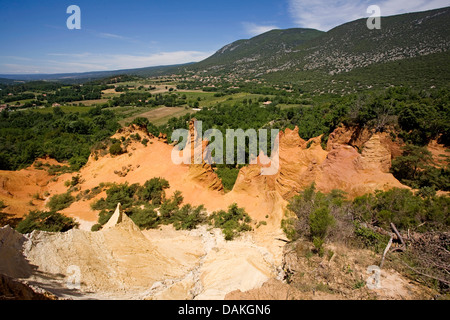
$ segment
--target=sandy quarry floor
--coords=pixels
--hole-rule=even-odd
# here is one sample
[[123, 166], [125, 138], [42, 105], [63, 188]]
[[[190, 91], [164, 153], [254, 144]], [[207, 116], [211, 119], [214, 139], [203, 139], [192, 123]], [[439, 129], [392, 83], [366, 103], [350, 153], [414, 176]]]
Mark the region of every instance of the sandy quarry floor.
[[[124, 224], [98, 232], [75, 230], [60, 234], [37, 232], [23, 236], [6, 227], [0, 229], [0, 239], [3, 244], [0, 248], [0, 273], [19, 279], [26, 279], [29, 283], [46, 290], [61, 298], [80, 299], [193, 299], [201, 300], [224, 299], [227, 293], [237, 290], [246, 291], [259, 287], [270, 278], [276, 277], [281, 261], [282, 243], [269, 249], [261, 246], [251, 233], [235, 241], [226, 242], [218, 229], [209, 230], [205, 225], [193, 231], [175, 231], [170, 225], [157, 230], [141, 232], [133, 226]], [[70, 290], [67, 285], [74, 273], [73, 265], [79, 270], [81, 285], [80, 290]]]

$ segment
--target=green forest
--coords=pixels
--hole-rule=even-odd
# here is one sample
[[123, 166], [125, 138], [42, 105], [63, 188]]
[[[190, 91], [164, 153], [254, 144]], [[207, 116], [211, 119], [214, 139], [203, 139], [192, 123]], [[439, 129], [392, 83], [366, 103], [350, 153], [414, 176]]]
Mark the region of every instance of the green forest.
[[78, 170], [86, 163], [94, 144], [112, 136], [119, 127], [116, 117], [113, 112], [96, 108], [84, 113], [65, 113], [58, 107], [54, 107], [51, 113], [41, 113], [34, 111], [22, 111], [10, 112], [5, 110], [0, 113], [0, 144], [2, 148], [0, 152], [0, 170], [16, 170], [29, 166], [36, 158], [48, 156], [62, 162], [68, 162], [73, 170]]
[[[340, 124], [350, 127], [368, 128], [381, 132], [390, 132], [393, 141], [399, 140], [405, 144], [403, 156], [393, 161], [392, 173], [404, 184], [430, 192], [438, 190], [450, 191], [448, 167], [440, 168], [434, 165], [430, 155], [424, 147], [434, 138], [445, 145], [449, 146], [450, 112], [450, 90], [417, 90], [400, 87], [379, 91], [340, 96], [333, 95], [321, 96], [302, 95], [297, 89], [290, 93], [262, 87], [253, 93], [268, 94], [257, 99], [233, 100], [233, 93], [219, 91], [214, 95], [231, 97], [223, 102], [207, 105], [194, 114], [169, 119], [166, 124], [157, 127], [145, 118], [136, 118], [133, 122], [146, 126], [149, 132], [157, 136], [161, 132], [167, 134], [169, 141], [173, 130], [183, 128], [188, 130], [188, 123], [194, 117], [202, 122], [202, 130], [217, 129], [225, 135], [227, 129], [283, 129], [298, 126], [300, 138], [307, 139], [323, 135], [322, 144], [324, 148], [329, 136]], [[0, 169], [15, 170], [28, 166], [38, 157], [49, 156], [59, 161], [67, 161], [73, 171], [85, 164], [94, 146], [110, 137], [119, 128], [117, 110], [126, 105], [157, 107], [161, 105], [170, 106], [187, 105], [187, 96], [179, 93], [155, 94], [138, 90], [120, 94], [101, 106], [87, 109], [83, 113], [65, 112], [58, 106], [45, 113], [29, 110], [12, 112], [5, 110], [0, 113], [0, 142], [3, 147], [0, 151]], [[232, 189], [238, 170], [235, 165], [220, 165], [217, 171], [228, 191]], [[31, 89], [45, 91], [59, 86], [55, 84], [32, 83], [11, 86], [18, 95]], [[59, 87], [58, 92], [70, 91], [79, 94], [78, 90], [102, 88], [96, 84], [85, 86], [74, 86], [70, 89]], [[246, 160], [250, 157], [247, 145]], [[270, 100], [272, 104], [261, 103]]]
[[16, 104], [12, 102], [27, 100], [22, 107], [29, 108], [33, 106], [50, 105], [57, 103], [66, 103], [68, 102], [101, 99], [102, 95], [102, 91], [114, 86], [89, 84], [77, 85], [66, 85], [55, 82], [33, 81], [24, 83], [11, 85], [0, 85], [0, 101], [12, 105]]

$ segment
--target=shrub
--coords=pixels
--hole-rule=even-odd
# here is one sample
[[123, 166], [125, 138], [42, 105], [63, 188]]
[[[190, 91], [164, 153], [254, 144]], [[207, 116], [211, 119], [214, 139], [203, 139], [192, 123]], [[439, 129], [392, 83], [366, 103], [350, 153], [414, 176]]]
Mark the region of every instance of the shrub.
[[160, 220], [154, 207], [146, 207], [144, 208], [133, 208], [131, 211], [130, 217], [136, 225], [142, 229], [153, 229], [158, 227], [160, 223]]
[[102, 225], [100, 224], [96, 224], [91, 227], [91, 231], [94, 232], [98, 231], [102, 229]]
[[114, 184], [109, 187], [106, 192], [107, 196], [106, 199], [103, 198], [93, 203], [90, 207], [94, 210], [104, 210], [102, 209], [114, 210], [119, 202], [121, 203], [123, 210], [128, 211], [138, 199], [134, 196], [140, 187], [138, 184], [128, 185], [128, 183], [123, 184]]
[[330, 210], [326, 207], [321, 207], [312, 212], [309, 217], [309, 222], [310, 232], [312, 239], [319, 239], [324, 240], [330, 227], [332, 227], [335, 223], [335, 219], [330, 214]]
[[0, 227], [2, 227], [8, 225], [13, 228], [17, 228], [16, 227], [22, 220], [22, 218], [17, 218], [14, 214], [10, 214], [4, 213], [0, 211]]
[[[157, 178], [146, 181], [143, 187], [138, 184], [129, 185], [128, 183], [122, 184], [116, 184], [110, 185], [106, 191], [107, 197], [94, 202], [90, 207], [94, 210], [104, 210], [102, 209], [114, 210], [119, 202], [122, 204], [122, 208], [128, 213], [131, 208], [135, 205], [140, 205], [147, 204], [151, 201], [155, 205], [160, 205], [165, 197], [165, 189], [169, 188], [169, 184], [165, 179]], [[99, 186], [97, 190], [95, 187], [95, 195], [102, 191], [100, 186]]]
[[355, 223], [355, 234], [365, 247], [370, 248], [378, 253], [382, 253], [387, 244], [389, 240], [387, 236], [378, 233], [368, 228], [364, 227], [358, 223]]
[[294, 220], [291, 218], [287, 219], [282, 219], [281, 223], [281, 227], [288, 240], [292, 241], [296, 239], [298, 236], [294, 224]]
[[251, 220], [250, 216], [247, 214], [243, 208], [239, 208], [236, 203], [229, 206], [228, 211], [221, 210], [213, 213], [209, 218], [210, 222], [213, 226], [217, 228], [221, 228], [226, 240], [232, 240], [242, 232], [252, 230], [251, 225], [250, 227]]
[[327, 194], [320, 192], [316, 192], [314, 183], [311, 186], [302, 191], [296, 196], [291, 199], [288, 205], [288, 209], [292, 211], [296, 215], [298, 220], [295, 224], [296, 233], [308, 237], [312, 240], [316, 237], [324, 240], [331, 226], [335, 225], [335, 217], [340, 218], [345, 216], [346, 209], [345, 205], [347, 204], [344, 198], [344, 193], [339, 190], [334, 190]]
[[48, 170], [48, 173], [51, 175], [57, 175], [66, 173], [70, 173], [73, 172], [73, 168], [68, 167], [70, 166], [51, 165]]
[[403, 183], [413, 188], [432, 188], [445, 191], [450, 191], [450, 171], [448, 167], [437, 168], [429, 164], [433, 164], [432, 154], [428, 151], [426, 147], [421, 147], [413, 145], [406, 145], [403, 149], [403, 155], [393, 160], [391, 171], [397, 179], [398, 179]]
[[153, 178], [153, 179], [146, 181], [142, 189], [140, 190], [139, 195], [140, 199], [144, 201], [151, 201], [155, 205], [160, 205], [164, 199], [165, 195], [164, 189], [168, 189], [170, 187], [168, 181], [164, 179], [160, 178]]
[[323, 238], [315, 237], [313, 239], [313, 244], [319, 256], [322, 257], [324, 254], [324, 247], [323, 249], [324, 240]]
[[160, 208], [160, 213], [162, 218], [169, 222], [172, 217], [177, 211], [179, 207], [183, 201], [183, 198], [180, 191], [175, 191], [174, 195], [168, 200], [164, 201], [161, 205]]
[[90, 200], [95, 197], [102, 192], [102, 188], [99, 186], [95, 187], [89, 192], [89, 193], [85, 195], [85, 199], [88, 200]]
[[81, 176], [79, 174], [73, 177], [72, 178], [70, 182], [70, 186], [72, 187], [76, 186], [82, 182], [81, 180]]
[[118, 184], [120, 185], [115, 184], [110, 187], [106, 192], [107, 196], [106, 200], [108, 209], [113, 210], [115, 209], [118, 203], [121, 203], [123, 209], [126, 210], [132, 207], [134, 203], [137, 199], [136, 200], [135, 195], [141, 186], [137, 184], [128, 185], [128, 181], [124, 184]]
[[55, 212], [58, 211], [62, 210], [69, 207], [75, 200], [75, 198], [69, 193], [64, 193], [66, 194], [55, 195], [51, 197], [47, 205], [50, 209], [50, 210]]
[[103, 210], [99, 213], [98, 224], [100, 224], [102, 226], [106, 224], [110, 219], [114, 213], [114, 211], [111, 211]]
[[267, 224], [267, 222], [265, 221], [259, 221], [257, 225], [257, 229], [258, 228], [263, 225], [266, 226]]
[[132, 122], [132, 124], [134, 124], [140, 127], [142, 127], [146, 128], [149, 123], [150, 123], [148, 119], [143, 117], [139, 117], [135, 118]]
[[56, 212], [30, 211], [28, 215], [17, 225], [16, 230], [23, 234], [30, 233], [35, 230], [38, 230], [50, 232], [65, 232], [71, 229], [76, 228], [80, 225], [71, 218]]
[[34, 200], [44, 200], [38, 191], [37, 193], [33, 194], [32, 197]]
[[399, 228], [405, 230], [412, 227], [417, 226], [425, 220], [427, 208], [424, 205], [422, 198], [416, 196], [409, 190], [396, 188], [385, 192], [376, 192], [375, 196], [376, 198], [376, 206], [372, 209], [376, 210], [375, 218], [379, 225], [385, 228], [389, 228], [390, 223], [394, 223]]
[[107, 209], [108, 206], [106, 200], [103, 198], [100, 199], [96, 201], [91, 204], [91, 209], [94, 210], [102, 210]]
[[115, 142], [117, 143], [112, 144], [109, 149], [110, 154], [114, 156], [117, 155], [123, 154], [124, 152], [123, 150], [120, 142]]
[[206, 213], [204, 206], [192, 207], [191, 205], [187, 204], [177, 211], [173, 217], [174, 224], [173, 222], [174, 227], [178, 230], [182, 229], [183, 230], [190, 230], [194, 229], [199, 225], [205, 222], [207, 218]]
[[140, 133], [135, 133], [137, 134], [130, 135], [130, 138], [136, 141], [141, 141], [142, 138], [141, 137], [139, 134]]

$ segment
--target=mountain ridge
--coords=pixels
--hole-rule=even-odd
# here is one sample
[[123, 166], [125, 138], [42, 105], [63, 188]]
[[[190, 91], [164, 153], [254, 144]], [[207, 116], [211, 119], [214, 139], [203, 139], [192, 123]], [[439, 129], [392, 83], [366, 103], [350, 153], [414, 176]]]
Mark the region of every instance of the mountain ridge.
[[[450, 27], [450, 6], [438, 9], [382, 17], [380, 30], [368, 30], [364, 18], [345, 23], [326, 32], [304, 28], [275, 29], [248, 39], [237, 40], [220, 48], [211, 56], [200, 62], [178, 65], [152, 67], [111, 71], [90, 72], [77, 74], [37, 75], [10, 75], [15, 80], [37, 80], [41, 77], [45, 80], [74, 81], [82, 82], [109, 76], [125, 74], [147, 77], [177, 74], [188, 76], [196, 75], [200, 77], [207, 76], [226, 78], [237, 80], [260, 78], [271, 83], [290, 82], [298, 82], [329, 83], [334, 76], [339, 75], [346, 81], [346, 74], [350, 78], [367, 70], [373, 71], [373, 66], [384, 68], [384, 64], [402, 61], [413, 64], [418, 57], [430, 56], [432, 61], [421, 61], [421, 69], [416, 71], [416, 76], [436, 79], [445, 84], [448, 63], [443, 66], [442, 72], [438, 72], [433, 68], [435, 60], [444, 61], [450, 48], [450, 35], [447, 31]], [[394, 65], [394, 74], [400, 74], [406, 69], [415, 69], [404, 63]], [[394, 84], [402, 83], [399, 78]], [[3, 78], [8, 78], [8, 75], [0, 75]]]
[[[327, 32], [320, 32], [306, 41], [294, 46], [288, 51], [273, 51], [265, 54], [271, 58], [258, 60], [254, 59], [235, 61], [227, 65], [221, 61], [215, 65], [210, 63], [213, 58], [218, 56], [218, 53], [203, 61], [188, 67], [187, 70], [199, 70], [204, 73], [218, 74], [219, 72], [248, 77], [260, 77], [272, 73], [297, 73], [313, 71], [323, 75], [333, 75], [376, 64], [405, 59], [448, 51], [450, 47], [450, 36], [446, 31], [450, 26], [450, 7], [440, 9], [392, 16], [382, 18], [382, 26], [380, 30], [369, 30], [366, 25], [366, 19], [360, 19], [343, 24]], [[269, 37], [273, 30], [249, 40], [259, 39]], [[235, 57], [239, 49], [238, 47], [234, 53]], [[254, 48], [255, 52], [262, 48]], [[228, 49], [230, 45], [223, 47]]]

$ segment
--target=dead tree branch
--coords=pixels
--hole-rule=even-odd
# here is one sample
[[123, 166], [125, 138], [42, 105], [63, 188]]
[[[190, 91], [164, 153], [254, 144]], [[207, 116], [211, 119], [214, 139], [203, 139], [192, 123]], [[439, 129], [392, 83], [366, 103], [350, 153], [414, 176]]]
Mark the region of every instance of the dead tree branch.
[[433, 279], [443, 283], [447, 285], [450, 285], [450, 282], [443, 279], [432, 276], [419, 271], [416, 269], [410, 266], [404, 262], [401, 263], [406, 266], [406, 267], [410, 269], [414, 272], [422, 276], [427, 277], [431, 279]]
[[403, 237], [402, 237], [394, 224], [395, 223], [391, 223], [391, 227], [394, 232], [399, 240], [401, 242], [402, 246], [406, 248], [406, 245], [403, 239]]
[[391, 247], [393, 242], [393, 237], [392, 235], [387, 246], [383, 254], [382, 259], [380, 265], [380, 269], [383, 268], [384, 263], [385, 259], [385, 258]]

